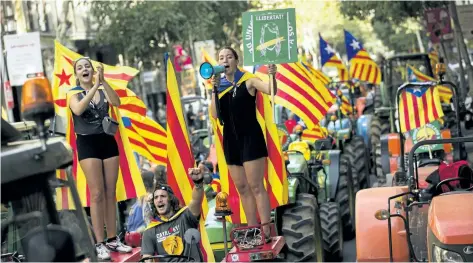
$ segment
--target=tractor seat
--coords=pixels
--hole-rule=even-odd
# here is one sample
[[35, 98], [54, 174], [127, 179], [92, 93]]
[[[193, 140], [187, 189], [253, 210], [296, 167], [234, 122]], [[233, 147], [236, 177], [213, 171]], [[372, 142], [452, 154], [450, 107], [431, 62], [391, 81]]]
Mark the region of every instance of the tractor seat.
[[[467, 161], [459, 161], [450, 164], [442, 163], [438, 169], [433, 172], [426, 178], [426, 182], [430, 183], [434, 192], [436, 187], [441, 181], [452, 178], [467, 178], [473, 181], [473, 170], [469, 165]], [[454, 181], [447, 183], [452, 187], [465, 189], [471, 186], [468, 182], [464, 181]], [[446, 184], [441, 187], [440, 193], [432, 193], [436, 195], [446, 193], [451, 192]]]

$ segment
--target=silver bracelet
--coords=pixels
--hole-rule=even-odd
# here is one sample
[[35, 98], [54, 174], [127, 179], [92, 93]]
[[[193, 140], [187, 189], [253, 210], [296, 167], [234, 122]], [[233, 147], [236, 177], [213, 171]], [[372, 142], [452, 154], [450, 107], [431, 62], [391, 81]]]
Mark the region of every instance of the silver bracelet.
[[203, 182], [199, 183], [195, 183], [194, 185], [194, 188], [198, 189], [202, 189], [203, 187]]

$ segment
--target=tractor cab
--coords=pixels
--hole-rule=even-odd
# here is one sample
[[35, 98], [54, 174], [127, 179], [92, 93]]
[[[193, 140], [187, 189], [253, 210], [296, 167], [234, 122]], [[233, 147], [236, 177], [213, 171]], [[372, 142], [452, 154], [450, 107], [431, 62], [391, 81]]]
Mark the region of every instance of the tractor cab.
[[[357, 224], [357, 261], [424, 262], [471, 262], [473, 257], [469, 247], [473, 247], [473, 210], [473, 171], [468, 162], [462, 160], [447, 164], [443, 162], [425, 179], [427, 183], [425, 187], [421, 185], [421, 175], [415, 159], [415, 151], [423, 146], [429, 146], [473, 142], [473, 137], [460, 137], [451, 139], [424, 140], [415, 144], [408, 155], [409, 171], [408, 183], [404, 186], [383, 187], [374, 189], [364, 190], [357, 195], [357, 222], [362, 219], [364, 224]], [[376, 245], [371, 242], [375, 237], [378, 241]], [[368, 228], [372, 233], [365, 232]], [[370, 207], [363, 207], [369, 203]]]

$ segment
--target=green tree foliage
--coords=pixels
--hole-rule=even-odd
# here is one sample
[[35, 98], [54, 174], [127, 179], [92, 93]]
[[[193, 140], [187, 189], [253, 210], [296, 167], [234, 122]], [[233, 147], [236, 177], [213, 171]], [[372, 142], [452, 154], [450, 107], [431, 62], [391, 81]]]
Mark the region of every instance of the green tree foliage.
[[100, 26], [97, 35], [97, 41], [103, 44], [109, 44], [130, 58], [149, 60], [157, 59], [156, 56], [166, 50], [169, 51], [172, 44], [177, 43], [189, 44], [189, 40], [196, 41], [214, 39], [217, 45], [230, 44], [227, 42], [241, 39], [241, 26], [238, 26], [241, 13], [248, 8], [248, 3], [240, 1], [231, 2], [223, 1], [218, 2], [202, 1], [197, 2], [191, 1], [93, 1], [92, 6], [92, 14], [99, 22]]
[[397, 53], [402, 52], [408, 52], [419, 47], [415, 31], [420, 30], [421, 34], [423, 40], [427, 41], [427, 35], [423, 26], [423, 18], [425, 9], [445, 6], [446, 1], [342, 1], [340, 8], [341, 13], [350, 19], [358, 19], [370, 21], [378, 38], [382, 40], [383, 44]]

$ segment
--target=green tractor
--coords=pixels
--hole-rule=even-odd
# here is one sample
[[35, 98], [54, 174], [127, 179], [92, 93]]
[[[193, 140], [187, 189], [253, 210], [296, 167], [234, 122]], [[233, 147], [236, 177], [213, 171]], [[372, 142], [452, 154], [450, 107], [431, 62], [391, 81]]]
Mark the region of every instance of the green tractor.
[[[322, 235], [324, 225], [319, 215], [323, 209], [331, 208], [330, 213], [334, 210], [338, 212], [338, 207], [319, 207], [317, 200], [317, 196], [310, 192], [310, 189], [315, 187], [314, 183], [308, 176], [298, 175], [292, 175], [288, 172], [288, 185], [289, 201], [286, 205], [278, 207], [272, 211], [272, 220], [274, 223], [277, 235], [284, 237], [285, 245], [278, 255], [267, 259], [273, 261], [288, 261], [292, 262], [307, 261], [315, 261], [320, 262], [325, 261], [324, 254], [324, 245]], [[206, 180], [206, 186], [205, 190], [207, 198], [209, 210], [205, 224], [211, 247], [217, 262], [224, 260], [233, 246], [232, 242], [226, 242], [231, 239], [231, 234], [232, 230], [236, 230], [239, 226], [231, 223], [223, 222], [222, 216], [216, 213], [217, 194], [211, 186], [211, 180]], [[256, 259], [250, 261], [261, 261]]]
[[335, 146], [332, 138], [320, 139], [313, 143], [301, 139], [302, 131], [297, 132], [298, 140], [291, 142], [286, 153], [288, 157], [288, 162], [287, 167], [290, 184], [299, 184], [297, 191], [302, 191], [306, 193], [304, 196], [312, 195], [318, 202], [325, 256], [325, 261], [340, 261], [343, 257], [343, 239], [352, 239], [355, 229], [354, 213], [355, 203], [355, 192], [351, 165], [348, 157], [342, 154], [340, 150], [334, 149]]

